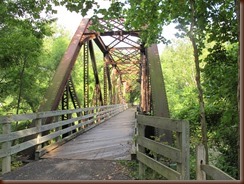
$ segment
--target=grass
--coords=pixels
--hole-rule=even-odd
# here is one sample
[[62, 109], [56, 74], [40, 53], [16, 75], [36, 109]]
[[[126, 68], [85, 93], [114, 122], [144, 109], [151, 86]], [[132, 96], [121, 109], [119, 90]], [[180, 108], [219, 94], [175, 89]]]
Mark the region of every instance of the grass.
[[[129, 176], [135, 180], [140, 180], [139, 173], [139, 165], [138, 161], [134, 160], [120, 160], [119, 163], [127, 169], [129, 173]], [[149, 168], [147, 168], [146, 171], [146, 173], [144, 177], [144, 180], [166, 180], [166, 178]]]

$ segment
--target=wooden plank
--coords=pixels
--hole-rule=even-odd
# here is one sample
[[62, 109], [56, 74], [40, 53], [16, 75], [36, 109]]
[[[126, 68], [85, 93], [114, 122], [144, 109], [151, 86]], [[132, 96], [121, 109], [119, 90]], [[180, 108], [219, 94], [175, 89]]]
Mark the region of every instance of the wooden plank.
[[[81, 120], [87, 119], [89, 117], [89, 118], [94, 116], [94, 114], [91, 115], [93, 116], [87, 116], [85, 117], [87, 118], [83, 118], [86, 116], [84, 116], [79, 117], [66, 120], [56, 122], [51, 124], [43, 125], [41, 129], [42, 132], [48, 130], [49, 130], [65, 125]], [[80, 123], [83, 124], [80, 126], [84, 125], [85, 122]]]
[[180, 150], [167, 145], [161, 144], [163, 143], [156, 142], [147, 138], [139, 136], [137, 140], [137, 143], [142, 146], [151, 150], [152, 151], [171, 159], [174, 163], [175, 162], [181, 163], [181, 152]]
[[[8, 126], [10, 126], [9, 122], [15, 121], [18, 120], [25, 120], [29, 118], [33, 119], [42, 118], [61, 115], [65, 113], [72, 112], [70, 113], [76, 112], [80, 112], [86, 110], [92, 110], [96, 108], [104, 109], [108, 109], [106, 111], [102, 111], [99, 113], [103, 113], [111, 111], [116, 113], [111, 115], [113, 116], [120, 112], [115, 109], [117, 109], [121, 108], [125, 105], [111, 105], [107, 106], [103, 106], [92, 108], [75, 109], [73, 110], [57, 111], [53, 112], [53, 111], [44, 112], [32, 114], [17, 115], [0, 117], [0, 119], [6, 121], [4, 122], [0, 122], [4, 124], [7, 122]], [[89, 115], [75, 118], [64, 121], [56, 122], [51, 124], [45, 125], [42, 126], [41, 130], [37, 131], [37, 128], [35, 127], [28, 129], [10, 133], [11, 134], [4, 134], [0, 135], [0, 141], [3, 142], [8, 140], [12, 140], [24, 137], [30, 135], [38, 133], [55, 128], [56, 128], [62, 125], [67, 124], [87, 118], [93, 117], [96, 114], [91, 114]], [[68, 128], [66, 129], [60, 130], [56, 132], [43, 137], [39, 137], [38, 144], [45, 142], [58, 136], [62, 134], [66, 133], [82, 126], [85, 125], [89, 124], [93, 122], [98, 118], [104, 117], [108, 115], [104, 113], [104, 115], [100, 117], [98, 115], [97, 117]], [[10, 151], [9, 151], [2, 149], [0, 151], [0, 158], [4, 157], [9, 154], [14, 154], [33, 146], [37, 145], [37, 138], [30, 140], [11, 147]], [[103, 119], [99, 124], [105, 121], [107, 119]], [[107, 108], [117, 107], [114, 109], [109, 109]]]
[[[0, 137], [0, 143], [2, 142], [9, 141], [17, 139], [31, 135], [38, 133], [37, 129], [38, 128], [34, 127], [32, 128], [31, 128], [14, 132], [12, 132], [9, 134], [1, 134]], [[92, 115], [88, 115], [80, 117], [70, 119], [62, 121], [59, 121], [51, 124], [43, 125], [42, 124], [41, 131], [41, 132], [56, 128], [60, 126], [72, 123], [76, 121], [83, 120], [81, 119], [86, 119], [94, 116], [94, 114], [90, 114]]]
[[170, 180], [180, 180], [181, 178], [181, 174], [174, 170], [155, 160], [140, 152], [137, 152], [137, 159], [144, 164], [152, 169], [165, 177]]
[[[122, 120], [114, 117], [102, 124], [93, 124], [94, 126], [97, 125], [95, 129], [86, 133], [86, 135], [82, 135], [74, 140], [64, 145], [45, 155], [43, 158], [55, 158], [78, 159], [103, 159], [107, 160], [116, 159], [122, 160], [120, 159], [130, 159], [130, 154], [129, 150], [131, 149], [131, 143], [132, 137], [133, 123], [132, 119], [134, 119], [134, 109], [132, 109], [127, 112], [119, 114], [118, 118], [120, 117], [127, 118]], [[120, 131], [123, 129], [125, 131]]]
[[0, 119], [0, 124], [6, 123], [10, 123], [16, 121], [18, 121], [31, 120], [36, 118], [36, 114], [23, 114], [19, 115], [13, 115], [1, 116]]
[[201, 168], [207, 175], [211, 176], [214, 180], [235, 180], [235, 179], [224, 172], [218, 168], [214, 166], [210, 165], [201, 165]]
[[38, 133], [37, 128], [35, 127], [27, 129], [26, 129], [14, 132], [12, 132], [9, 134], [1, 134], [0, 137], [0, 144], [1, 142], [10, 141], [24, 137]]
[[94, 124], [80, 131], [70, 135], [67, 137], [66, 137], [58, 142], [52, 144], [40, 149], [36, 151], [36, 156], [39, 157], [43, 156], [44, 154], [49, 152], [58, 147], [73, 139], [78, 136], [84, 133], [98, 125], [99, 124]]
[[79, 124], [72, 126], [69, 127], [65, 129], [60, 130], [51, 134], [49, 134], [40, 138], [40, 143], [43, 143], [47, 141], [57, 137], [58, 136], [66, 133], [71, 131], [84, 125], [86, 125], [94, 121], [94, 119], [90, 119], [92, 120], [89, 120], [80, 124]]
[[91, 113], [93, 114], [89, 114], [82, 116], [81, 115], [81, 120], [84, 120], [95, 116], [95, 113]]
[[182, 121], [180, 120], [174, 120], [167, 118], [155, 116], [151, 116], [139, 115], [139, 114], [137, 115], [138, 123], [139, 124], [150, 126], [157, 128], [180, 132], [182, 131]]
[[77, 119], [77, 121], [81, 119], [79, 116], [78, 118], [74, 118], [61, 121], [56, 122], [51, 124], [42, 125], [41, 130], [41, 132], [53, 129], [58, 127], [72, 123], [76, 121]]
[[30, 140], [16, 145], [11, 147], [11, 155], [17, 153], [33, 146], [37, 145], [37, 138]]
[[9, 123], [17, 121], [33, 120], [34, 119], [44, 118], [56, 116], [67, 114], [70, 114], [77, 113], [90, 110], [94, 110], [96, 108], [92, 107], [88, 107], [90, 108], [75, 109], [71, 110], [63, 110], [51, 111], [41, 112], [29, 114], [11, 115], [5, 116], [1, 116], [0, 119], [0, 123]]
[[[92, 119], [87, 121], [86, 121], [80, 124], [75, 125], [65, 129], [60, 130], [56, 132], [39, 138], [39, 144], [40, 144], [47, 141], [57, 137], [58, 136], [62, 134], [66, 133], [75, 129], [82, 126], [82, 125], [86, 125], [94, 121], [94, 119]], [[17, 153], [26, 149], [33, 146], [37, 145], [37, 138], [30, 140], [23, 143], [21, 143], [12, 147], [11, 146], [10, 153], [11, 155]], [[0, 152], [0, 158], [4, 157], [8, 154], [6, 150], [1, 149]]]
[[45, 118], [62, 115], [65, 114], [70, 114], [77, 113], [81, 112], [86, 111], [97, 109], [101, 109], [112, 108], [110, 109], [117, 107], [122, 106], [124, 105], [110, 105], [106, 106], [92, 107], [76, 109], [69, 110], [65, 110], [49, 111], [34, 113], [28, 114], [10, 115], [4, 116], [0, 116], [0, 124], [7, 123], [9, 123], [17, 121], [23, 121], [37, 119], [41, 118]]
[[[19, 152], [33, 146], [37, 145], [37, 138], [30, 140], [20, 144], [16, 145], [11, 148], [11, 155]], [[78, 125], [74, 126], [73, 126], [66, 129], [61, 130], [57, 132], [50, 134], [46, 136], [40, 137], [38, 141], [39, 141], [38, 144], [40, 144], [47, 141], [52, 139], [60, 135], [68, 132], [73, 130], [79, 126], [83, 126], [81, 125], [76, 126]], [[86, 122], [87, 124], [90, 123], [91, 121], [90, 119], [90, 122], [88, 121]]]
[[101, 111], [95, 114], [98, 115], [103, 114], [111, 111], [111, 109], [107, 109], [109, 110]]

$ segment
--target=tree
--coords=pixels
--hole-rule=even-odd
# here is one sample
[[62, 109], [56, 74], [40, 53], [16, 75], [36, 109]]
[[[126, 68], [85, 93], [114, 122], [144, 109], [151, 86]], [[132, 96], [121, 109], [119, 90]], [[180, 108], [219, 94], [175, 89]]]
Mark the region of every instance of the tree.
[[0, 59], [1, 67], [4, 71], [1, 77], [1, 91], [3, 91], [1, 98], [5, 97], [17, 92], [16, 96], [17, 102], [16, 112], [18, 115], [20, 106], [22, 95], [24, 88], [24, 77], [26, 70], [30, 65], [34, 64], [34, 59], [38, 56], [40, 49], [41, 44], [41, 40], [35, 37], [30, 30], [27, 29], [20, 24], [10, 29], [6, 28], [1, 30], [2, 33], [0, 39], [1, 43], [5, 43], [0, 45]]
[[216, 159], [217, 161], [217, 166], [234, 177], [238, 179], [238, 144], [232, 144], [238, 142], [238, 134], [234, 133], [238, 131], [238, 107], [236, 99], [236, 94], [238, 82], [238, 66], [236, 62], [237, 56], [238, 45], [236, 44], [215, 44], [213, 47], [209, 48], [210, 52], [205, 59], [205, 66], [203, 70], [203, 75], [204, 81], [203, 86], [206, 90], [205, 89], [206, 109], [206, 115], [209, 127], [208, 132], [211, 137], [209, 144], [213, 147], [217, 147], [222, 155]]
[[165, 82], [167, 93], [170, 111], [173, 118], [179, 118], [178, 115], [182, 110], [191, 107], [192, 105], [195, 106], [197, 105], [197, 95], [195, 87], [195, 75], [194, 58], [192, 55], [193, 49], [190, 40], [186, 38], [181, 39], [173, 40], [171, 44], [167, 46], [161, 54], [161, 58], [162, 66], [164, 72]]
[[[15, 109], [17, 114], [19, 113], [21, 104], [24, 94], [24, 90], [27, 89], [27, 84], [31, 84], [31, 79], [34, 77], [29, 76], [29, 80], [27, 83], [27, 75], [30, 73], [26, 70], [37, 63], [34, 62], [39, 55], [42, 44], [43, 37], [51, 33], [48, 25], [53, 19], [46, 17], [41, 17], [41, 12], [45, 11], [49, 15], [54, 11], [50, 9], [51, 5], [45, 4], [50, 1], [43, 1], [39, 2], [31, 0], [32, 1], [23, 1], [25, 0], [15, 1], [4, 0], [0, 2], [0, 43], [1, 41], [0, 50], [0, 65], [1, 71], [0, 79], [1, 83], [0, 89], [2, 93], [0, 97], [1, 104], [6, 111]], [[35, 108], [34, 101], [28, 100], [25, 102], [28, 102], [33, 111]], [[15, 99], [17, 99], [17, 103], [15, 103]]]
[[2, 105], [1, 109], [2, 113], [15, 113], [24, 112], [36, 112], [43, 96], [48, 86], [57, 65], [64, 53], [69, 41], [68, 35], [58, 28], [54, 28], [57, 34], [52, 37], [47, 37], [43, 40], [37, 38], [33, 35], [31, 30], [22, 27], [20, 23], [16, 27], [11, 29], [5, 34], [1, 35], [0, 39], [1, 43], [6, 43], [0, 45], [0, 58], [2, 71], [0, 77], [0, 89], [1, 93], [0, 100]]

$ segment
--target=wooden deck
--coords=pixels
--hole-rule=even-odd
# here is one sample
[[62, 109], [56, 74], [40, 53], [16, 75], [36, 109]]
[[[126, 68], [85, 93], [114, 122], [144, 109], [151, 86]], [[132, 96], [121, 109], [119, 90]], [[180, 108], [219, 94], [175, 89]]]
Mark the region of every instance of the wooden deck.
[[131, 108], [113, 117], [107, 121], [70, 141], [54, 150], [44, 155], [42, 158], [53, 158], [76, 159], [90, 159], [95, 160], [93, 159], [116, 160], [131, 160], [131, 150], [133, 141], [135, 121], [135, 108]]

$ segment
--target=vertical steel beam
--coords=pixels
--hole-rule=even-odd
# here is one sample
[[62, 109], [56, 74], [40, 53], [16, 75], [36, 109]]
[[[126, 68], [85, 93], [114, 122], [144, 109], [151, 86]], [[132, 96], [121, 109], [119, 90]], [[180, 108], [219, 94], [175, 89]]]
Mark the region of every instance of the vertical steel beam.
[[[153, 115], [156, 116], [166, 117], [169, 118], [170, 116], [169, 111], [168, 104], [165, 87], [163, 74], [161, 66], [160, 57], [159, 59], [158, 49], [156, 44], [153, 44], [151, 47], [147, 48], [147, 52], [146, 52], [149, 64], [150, 80], [151, 85], [152, 97]], [[162, 140], [167, 141], [170, 145], [172, 142], [172, 132], [168, 131], [160, 131], [160, 133], [157, 129], [156, 133], [161, 135], [164, 134], [164, 136]]]
[[91, 39], [89, 42], [89, 48], [90, 54], [92, 65], [95, 81], [95, 86], [96, 100], [98, 96], [99, 100], [99, 101], [102, 106], [103, 104], [102, 94], [101, 91], [100, 82], [97, 69], [96, 61], [94, 51], [93, 45]]
[[86, 41], [83, 46], [84, 50], [83, 55], [83, 77], [84, 87], [83, 85], [84, 89], [84, 108], [88, 107], [89, 105], [89, 60], [88, 53], [89, 55], [88, 51], [89, 52], [88, 48], [88, 44]]
[[[62, 104], [61, 102], [62, 108], [62, 110], [68, 110], [69, 108], [69, 85], [67, 85], [63, 93], [62, 100]], [[67, 115], [62, 115], [62, 120], [64, 120], [68, 119]]]
[[107, 69], [106, 68], [107, 76], [108, 84], [109, 98], [109, 104], [112, 104], [112, 86], [110, 74], [110, 70], [108, 65], [106, 65]]
[[106, 63], [104, 63], [104, 69], [103, 73], [104, 71], [103, 75], [104, 79], [104, 84], [103, 82], [104, 86], [104, 105], [107, 105], [107, 70], [106, 72], [107, 68]]
[[151, 47], [147, 48], [147, 56], [149, 63], [150, 74], [151, 82], [152, 93], [153, 107], [153, 113], [155, 116], [170, 117], [169, 111], [168, 104], [165, 87], [163, 74], [162, 71], [161, 64], [158, 52], [157, 45], [155, 44], [154, 43]]
[[68, 82], [70, 97], [73, 103], [74, 107], [75, 108], [79, 108], [81, 107], [80, 102], [77, 95], [74, 85], [72, 78], [71, 76]]
[[109, 94], [109, 103], [108, 102], [107, 100], [107, 104], [113, 104], [112, 103], [112, 86], [111, 82], [110, 73], [109, 67], [107, 63], [108, 63], [110, 62], [108, 54], [105, 54], [104, 59], [105, 57], [105, 65], [106, 69], [104, 70], [106, 73], [105, 75], [107, 76], [104, 78], [104, 82], [105, 84], [105, 79], [107, 80], [106, 83], [107, 82]]
[[140, 109], [142, 113], [146, 114], [147, 112], [146, 91], [147, 93], [146, 87], [147, 89], [147, 83], [146, 78], [147, 80], [146, 69], [146, 59], [144, 53], [141, 52], [141, 102]]
[[[61, 102], [62, 106], [62, 110], [68, 110], [69, 108], [69, 85], [67, 84], [65, 89], [63, 93], [62, 100], [62, 104]], [[66, 120], [69, 119], [69, 115], [68, 114], [64, 114], [63, 116], [62, 114], [62, 120]], [[69, 134], [70, 136], [70, 132], [68, 132], [62, 135], [63, 138], [68, 136]], [[68, 124], [63, 126], [62, 125], [62, 129], [68, 128], [70, 125]]]
[[116, 104], [117, 103], [116, 96], [116, 91], [117, 93], [116, 86], [116, 70], [113, 66], [112, 71], [112, 75], [111, 73], [112, 77], [111, 75], [112, 90], [112, 104]]
[[140, 108], [141, 112], [145, 114], [149, 114], [151, 113], [150, 104], [150, 95], [149, 74], [149, 70], [148, 61], [145, 54], [145, 48], [141, 49], [141, 59], [140, 75], [141, 93], [141, 98], [140, 96], [141, 101]]

